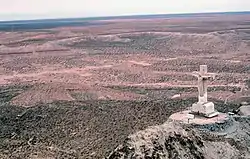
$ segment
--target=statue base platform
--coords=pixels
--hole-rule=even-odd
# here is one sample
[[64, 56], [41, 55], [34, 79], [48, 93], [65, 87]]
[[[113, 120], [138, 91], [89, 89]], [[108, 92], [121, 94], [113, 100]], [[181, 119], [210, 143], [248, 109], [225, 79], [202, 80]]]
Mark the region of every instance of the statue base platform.
[[202, 116], [194, 114], [193, 115], [191, 110], [185, 110], [187, 111], [178, 112], [171, 115], [169, 119], [174, 121], [178, 121], [182, 123], [190, 124], [201, 125], [207, 125], [219, 123], [225, 123], [228, 119], [229, 121], [228, 115], [223, 113], [219, 113], [219, 112], [216, 113], [217, 115], [211, 118], [209, 118]]
[[197, 102], [199, 103], [195, 103], [192, 105], [191, 114], [197, 115], [201, 115], [207, 117], [207, 118], [211, 118], [217, 116], [219, 113], [214, 110], [214, 103], [210, 102], [202, 103]]

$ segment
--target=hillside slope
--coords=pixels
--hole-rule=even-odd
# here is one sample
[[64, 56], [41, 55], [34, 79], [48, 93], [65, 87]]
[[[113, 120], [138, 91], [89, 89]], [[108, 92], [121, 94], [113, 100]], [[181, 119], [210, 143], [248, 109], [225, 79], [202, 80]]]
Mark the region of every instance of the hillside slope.
[[143, 131], [140, 131], [130, 136], [110, 154], [107, 158], [110, 159], [142, 158], [149, 159], [149, 158], [170, 159], [185, 159], [189, 158], [198, 159], [230, 159], [249, 158], [250, 137], [249, 133], [250, 127], [250, 118], [245, 118], [237, 117], [231, 119], [227, 122], [223, 124], [219, 125], [218, 124], [210, 126], [199, 126], [183, 125], [170, 121], [167, 122], [162, 125], [151, 127]]

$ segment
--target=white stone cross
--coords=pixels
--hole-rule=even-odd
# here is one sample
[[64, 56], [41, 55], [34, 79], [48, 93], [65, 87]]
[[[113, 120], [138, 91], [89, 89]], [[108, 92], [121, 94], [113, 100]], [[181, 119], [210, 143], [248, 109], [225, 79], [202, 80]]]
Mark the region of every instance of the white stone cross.
[[199, 99], [198, 103], [200, 104], [207, 103], [207, 86], [208, 88], [207, 81], [208, 79], [213, 78], [213, 79], [215, 78], [215, 74], [213, 73], [208, 73], [207, 70], [207, 65], [200, 65], [200, 72], [194, 72], [191, 74], [197, 77], [198, 77], [198, 90], [199, 94], [198, 99]]

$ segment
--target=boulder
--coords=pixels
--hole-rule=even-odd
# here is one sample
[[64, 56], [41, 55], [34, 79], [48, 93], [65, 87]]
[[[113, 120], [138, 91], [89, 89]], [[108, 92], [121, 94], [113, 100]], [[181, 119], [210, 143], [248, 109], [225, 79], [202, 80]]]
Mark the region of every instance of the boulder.
[[239, 109], [239, 114], [243, 116], [250, 116], [250, 105], [245, 105], [247, 106], [241, 106]]

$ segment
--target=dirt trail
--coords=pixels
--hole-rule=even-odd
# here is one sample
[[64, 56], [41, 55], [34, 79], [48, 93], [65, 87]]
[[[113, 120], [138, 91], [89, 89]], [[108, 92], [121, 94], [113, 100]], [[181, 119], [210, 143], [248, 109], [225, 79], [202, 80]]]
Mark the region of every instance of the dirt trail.
[[[164, 88], [175, 87], [184, 88], [197, 87], [197, 85], [189, 85], [179, 84], [175, 84], [168, 82], [163, 82], [161, 83], [145, 83], [129, 84], [122, 84], [118, 85], [112, 84], [108, 85], [110, 84], [105, 84], [105, 86], [112, 86], [129, 87], [139, 87], [156, 88]], [[242, 84], [214, 84], [212, 85], [207, 86], [210, 87], [237, 87], [241, 88], [242, 86]]]
[[151, 64], [144, 61], [129, 61], [129, 62], [137, 65], [146, 66], [151, 66]]

